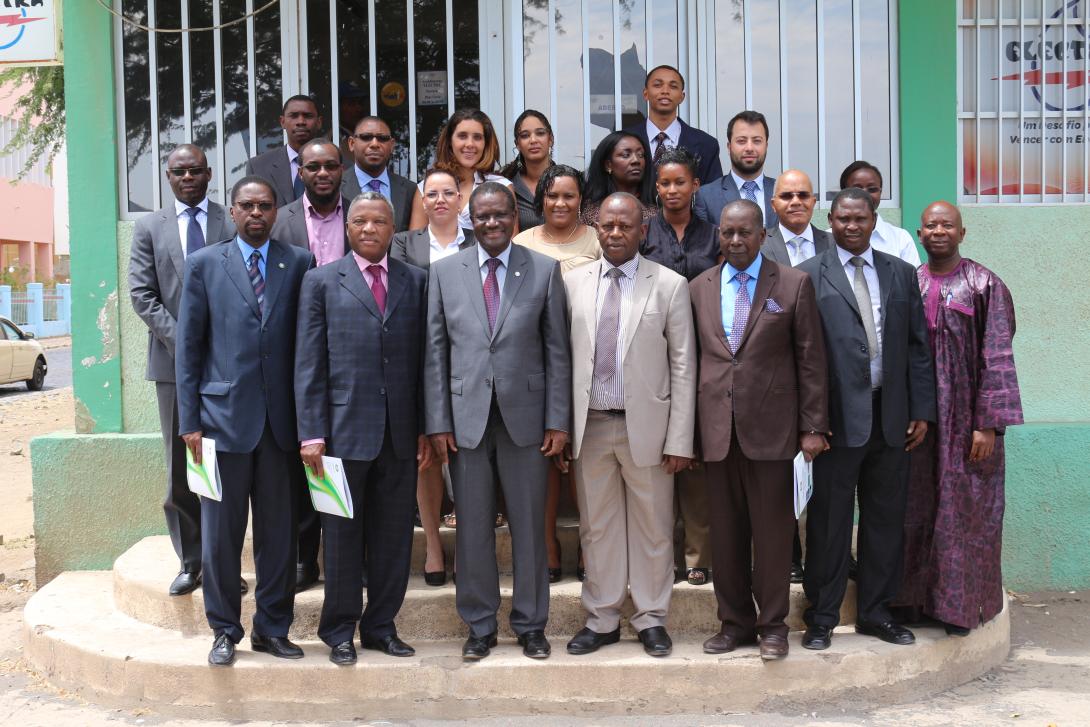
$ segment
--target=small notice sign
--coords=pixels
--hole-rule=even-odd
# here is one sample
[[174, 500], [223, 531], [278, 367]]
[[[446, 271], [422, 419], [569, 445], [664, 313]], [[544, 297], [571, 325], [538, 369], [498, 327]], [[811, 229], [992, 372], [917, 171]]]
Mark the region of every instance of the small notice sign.
[[60, 0], [1, 0], [0, 5], [0, 66], [17, 66], [58, 65], [62, 63], [60, 44]]
[[417, 92], [416, 97], [417, 105], [424, 106], [447, 106], [447, 75], [445, 71], [419, 71], [416, 73], [417, 79]]

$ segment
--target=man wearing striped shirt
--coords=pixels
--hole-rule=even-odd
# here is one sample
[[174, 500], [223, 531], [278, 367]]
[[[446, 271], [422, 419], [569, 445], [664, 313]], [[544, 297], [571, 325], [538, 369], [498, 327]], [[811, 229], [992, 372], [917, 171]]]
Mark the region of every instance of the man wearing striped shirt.
[[570, 654], [586, 654], [619, 640], [620, 609], [630, 591], [636, 610], [630, 620], [647, 654], [667, 657], [673, 646], [664, 626], [673, 584], [673, 474], [691, 465], [695, 408], [695, 340], [686, 278], [637, 254], [647, 232], [637, 198], [621, 192], [607, 198], [601, 208], [597, 231], [604, 258], [565, 274], [571, 329], [573, 372], [573, 469], [581, 517], [580, 534], [587, 574], [581, 597], [588, 616], [586, 625], [566, 646]]

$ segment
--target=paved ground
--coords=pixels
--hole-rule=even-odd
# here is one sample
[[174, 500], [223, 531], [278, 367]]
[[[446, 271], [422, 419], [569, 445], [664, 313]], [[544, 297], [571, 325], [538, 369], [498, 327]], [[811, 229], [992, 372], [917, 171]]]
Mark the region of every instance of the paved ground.
[[40, 396], [45, 393], [72, 386], [71, 342], [69, 338], [59, 339], [43, 339], [42, 343], [47, 348], [45, 352], [48, 368], [44, 386], [41, 392], [29, 392], [24, 383], [9, 384], [0, 386], [0, 402], [4, 402], [14, 399]]
[[[788, 725], [910, 727], [1012, 725], [1071, 727], [1090, 725], [1090, 592], [1063, 592], [1011, 595], [1012, 653], [1009, 661], [978, 679], [926, 701], [899, 705], [867, 703], [865, 693], [856, 700], [829, 704], [825, 709], [808, 713], [770, 711], [762, 714], [680, 715], [671, 716], [637, 715], [605, 719], [564, 719], [537, 717], [474, 720], [473, 727], [667, 727]], [[0, 401], [0, 535], [5, 535], [0, 551], [0, 727], [116, 727], [120, 725], [167, 725], [171, 727], [226, 727], [231, 724], [261, 727], [285, 722], [209, 722], [165, 719], [148, 710], [113, 710], [91, 705], [42, 681], [21, 662], [21, 609], [33, 591], [34, 569], [29, 458], [25, 444], [34, 435], [72, 426], [72, 392], [68, 389], [32, 397]], [[400, 725], [436, 727], [452, 723], [432, 720], [386, 721], [377, 714], [336, 723], [345, 727]]]

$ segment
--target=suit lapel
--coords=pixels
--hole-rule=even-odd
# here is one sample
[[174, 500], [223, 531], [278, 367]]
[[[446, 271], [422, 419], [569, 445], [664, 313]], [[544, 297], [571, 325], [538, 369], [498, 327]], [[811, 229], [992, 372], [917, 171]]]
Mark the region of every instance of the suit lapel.
[[218, 205], [210, 202], [208, 207], [207, 216], [207, 228], [206, 243], [210, 244], [225, 239], [224, 230], [224, 209]]
[[[286, 212], [290, 215], [287, 224], [288, 229], [292, 240], [309, 241], [309, 233], [306, 223], [306, 217], [303, 208], [303, 198], [300, 198], [287, 207]], [[304, 248], [309, 250], [309, 243]]]
[[846, 300], [858, 317], [862, 320], [853, 289], [841, 264], [835, 246], [827, 251], [822, 261], [822, 275]]
[[635, 334], [637, 328], [652, 292], [654, 280], [654, 272], [650, 265], [644, 264], [642, 266], [638, 265], [634, 284], [632, 301], [625, 327], [625, 335], [622, 347], [621, 361], [624, 361]]
[[341, 277], [341, 285], [363, 304], [367, 311], [377, 319], [382, 320], [382, 316], [379, 311], [373, 295], [366, 283], [363, 274], [353, 256], [345, 256], [335, 263], [338, 267], [338, 271]]
[[778, 225], [769, 234], [767, 240], [769, 250], [772, 254], [767, 256], [775, 262], [790, 266], [790, 256], [784, 239]]
[[712, 270], [705, 274], [711, 285], [707, 288], [707, 292], [699, 303], [703, 308], [706, 319], [714, 322], [713, 326], [716, 332], [716, 338], [722, 346], [728, 357], [733, 358], [722, 322], [722, 273], [725, 266], [721, 264]]
[[470, 304], [476, 313], [482, 325], [485, 336], [490, 337], [487, 314], [484, 303], [483, 292], [483, 286], [480, 275], [480, 267], [478, 263], [477, 247], [468, 248], [462, 256], [463, 272], [463, 280]]
[[428, 230], [426, 228], [411, 232], [408, 242], [408, 255], [409, 259], [418, 263], [430, 262], [430, 242]]
[[294, 201], [294, 188], [291, 170], [291, 163], [287, 151], [287, 145], [282, 148], [283, 153], [278, 155], [274, 155], [273, 162], [274, 171], [273, 176], [281, 186], [285, 199]]
[[236, 287], [251, 309], [254, 315], [260, 319], [261, 314], [249, 275], [238, 246], [232, 241], [228, 241], [224, 246], [224, 254], [223, 265], [228, 276]]
[[397, 261], [388, 258], [387, 289], [387, 299], [384, 320], [389, 320], [393, 312], [404, 296], [407, 285], [405, 279], [406, 275], [404, 269], [399, 265]]
[[282, 247], [282, 243], [271, 239], [267, 256], [266, 265], [265, 288], [263, 307], [263, 321], [267, 321], [279, 295], [286, 273], [285, 266], [286, 252]]
[[814, 227], [811, 223], [811, 229], [814, 241], [815, 255], [820, 255], [824, 253], [832, 247], [831, 237], [829, 233]]
[[596, 340], [597, 312], [596, 308], [597, 296], [597, 286], [601, 280], [603, 262], [599, 260], [585, 266], [586, 273], [580, 281], [578, 295], [573, 297], [573, 304], [581, 307], [581, 314], [585, 324], [585, 332], [588, 337], [591, 353], [595, 348]]
[[[172, 217], [167, 209], [162, 210], [160, 223], [162, 228], [161, 240], [167, 247], [167, 252], [175, 269], [179, 282], [184, 278], [184, 255], [182, 249], [182, 244], [179, 233], [177, 217]], [[211, 219], [209, 218], [209, 228]]]
[[492, 336], [493, 340], [501, 327], [528, 273], [529, 257], [521, 247], [510, 243], [509, 267], [506, 273], [501, 299], [500, 309], [497, 316]]
[[736, 351], [740, 350], [745, 344], [758, 319], [765, 310], [765, 302], [769, 298], [778, 276], [775, 263], [770, 264], [767, 260], [762, 263], [746, 325]]
[[881, 256], [877, 251], [873, 251], [872, 254], [879, 283], [880, 293], [880, 312], [885, 312], [893, 281], [893, 277], [891, 264], [889, 260]]

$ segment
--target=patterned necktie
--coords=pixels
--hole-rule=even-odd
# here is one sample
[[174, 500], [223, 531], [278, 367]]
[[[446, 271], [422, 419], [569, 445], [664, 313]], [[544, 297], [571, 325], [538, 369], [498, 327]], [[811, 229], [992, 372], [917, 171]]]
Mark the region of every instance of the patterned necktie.
[[744, 199], [757, 203], [757, 198], [756, 194], [757, 190], [757, 183], [752, 180], [746, 180], [742, 186], [742, 195]]
[[611, 279], [606, 292], [597, 324], [595, 338], [594, 366], [593, 375], [597, 380], [608, 381], [616, 372], [618, 339], [619, 335], [621, 299], [620, 278], [623, 273], [619, 268], [610, 268], [605, 275]]
[[666, 150], [665, 142], [669, 138], [666, 133], [661, 131], [654, 137], [654, 141], [657, 145], [652, 160], [653, 164], [658, 162], [662, 155]]
[[190, 207], [185, 210], [190, 216], [187, 229], [186, 250], [187, 255], [191, 254], [204, 247], [206, 243], [203, 231], [197, 219], [198, 213], [202, 211], [199, 207]]
[[751, 305], [747, 284], [750, 279], [750, 274], [743, 272], [739, 272], [733, 277], [738, 281], [739, 286], [734, 303], [734, 313], [730, 337], [730, 345], [732, 354], [736, 352], [747, 324]]
[[292, 162], [292, 164], [294, 174], [293, 191], [293, 201], [303, 196], [305, 189], [303, 181], [299, 172], [299, 163], [298, 158]]
[[385, 314], [386, 306], [387, 291], [382, 281], [381, 274], [383, 269], [380, 265], [374, 264], [367, 267], [367, 271], [371, 274], [372, 280], [370, 288], [380, 313]]
[[377, 179], [371, 179], [367, 184], [369, 191], [381, 194], [382, 182]]
[[492, 257], [488, 259], [486, 263], [488, 270], [483, 286], [483, 293], [489, 325], [490, 334], [494, 329], [495, 323], [500, 303], [500, 293], [496, 271], [501, 263], [500, 259]]
[[263, 306], [265, 285], [265, 281], [260, 271], [259, 264], [261, 256], [259, 251], [254, 250], [249, 259], [248, 271], [250, 279], [258, 304], [259, 312], [263, 313]]
[[878, 354], [878, 343], [870, 293], [863, 270], [866, 261], [861, 256], [854, 256], [849, 260], [855, 267], [853, 286], [855, 296], [864, 327], [866, 332], [869, 358], [873, 360]]

